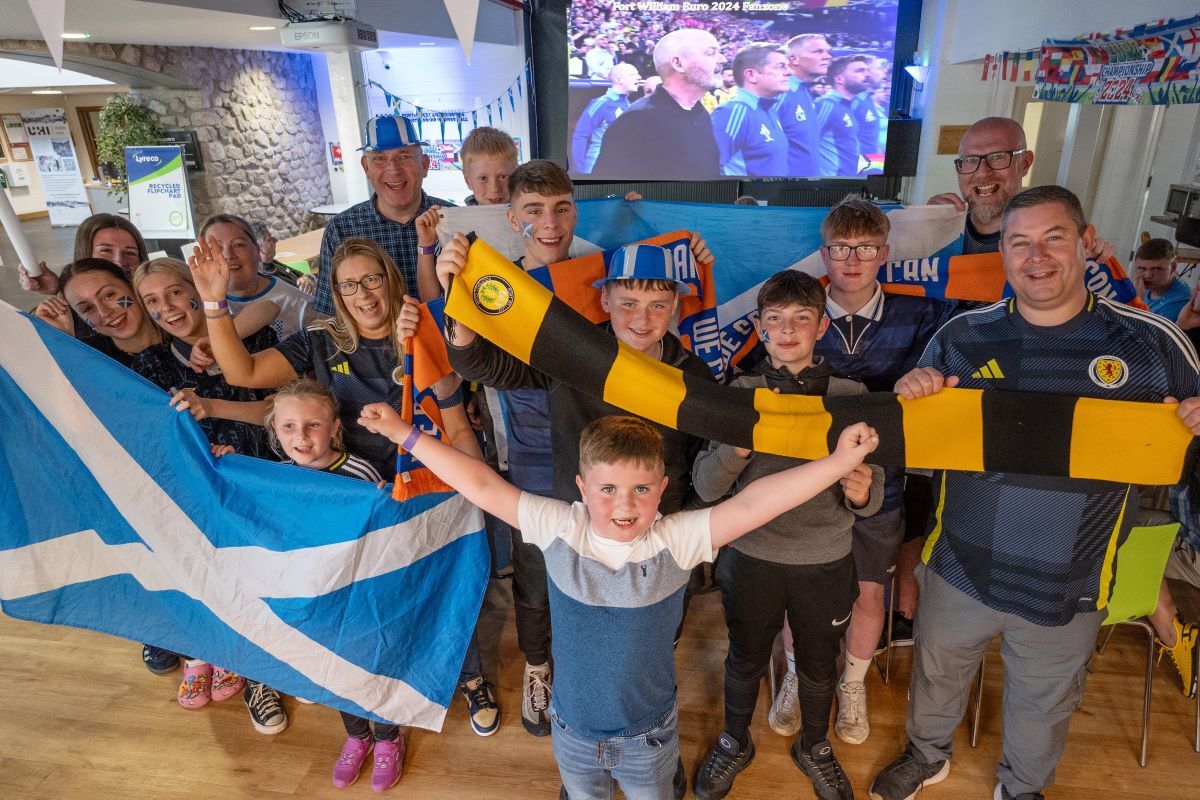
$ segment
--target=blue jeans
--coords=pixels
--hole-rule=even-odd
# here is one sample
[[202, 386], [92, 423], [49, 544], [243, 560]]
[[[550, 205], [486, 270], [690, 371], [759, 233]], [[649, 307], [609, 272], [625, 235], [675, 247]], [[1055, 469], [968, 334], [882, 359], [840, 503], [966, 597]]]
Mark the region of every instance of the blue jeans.
[[550, 709], [553, 750], [562, 781], [570, 800], [611, 800], [615, 784], [619, 783], [627, 800], [673, 800], [673, 780], [679, 760], [679, 748], [677, 708], [673, 706], [669, 712], [641, 733], [598, 740], [577, 734], [559, 718], [552, 704]]

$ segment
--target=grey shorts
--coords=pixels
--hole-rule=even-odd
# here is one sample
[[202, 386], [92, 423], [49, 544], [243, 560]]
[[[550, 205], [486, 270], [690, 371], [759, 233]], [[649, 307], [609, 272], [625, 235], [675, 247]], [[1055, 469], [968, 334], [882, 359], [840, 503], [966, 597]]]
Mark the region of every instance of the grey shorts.
[[902, 509], [898, 508], [866, 518], [857, 518], [853, 526], [852, 547], [858, 581], [876, 583], [886, 586], [893, 578], [904, 533], [904, 521]]

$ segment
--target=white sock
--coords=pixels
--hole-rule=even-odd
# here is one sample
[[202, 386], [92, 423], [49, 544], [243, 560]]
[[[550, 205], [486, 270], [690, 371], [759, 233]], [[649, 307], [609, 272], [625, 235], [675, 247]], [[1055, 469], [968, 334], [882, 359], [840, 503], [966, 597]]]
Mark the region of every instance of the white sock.
[[190, 667], [202, 666], [206, 663], [202, 660], [196, 659], [184, 659], [185, 666]]
[[787, 665], [787, 672], [794, 674], [796, 671], [794, 651], [785, 650], [785, 654]]
[[860, 660], [847, 651], [845, 658], [845, 667], [841, 681], [842, 683], [865, 682], [865, 678], [871, 662], [870, 658]]

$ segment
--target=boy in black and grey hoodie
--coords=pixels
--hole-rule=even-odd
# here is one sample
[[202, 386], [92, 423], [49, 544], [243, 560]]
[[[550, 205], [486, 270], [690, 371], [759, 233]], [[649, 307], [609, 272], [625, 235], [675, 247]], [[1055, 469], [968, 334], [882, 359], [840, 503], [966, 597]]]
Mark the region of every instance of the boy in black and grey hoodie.
[[[792, 748], [793, 761], [812, 780], [818, 799], [845, 800], [854, 796], [828, 741], [829, 718], [836, 684], [838, 650], [858, 592], [851, 542], [855, 515], [871, 515], [883, 500], [883, 470], [878, 467], [863, 465], [806, 503], [782, 515], [722, 549], [715, 578], [722, 592], [730, 641], [725, 667], [725, 727], [696, 777], [695, 792], [699, 800], [717, 800], [729, 793], [736, 775], [750, 763], [756, 751], [748, 730], [757, 700], [759, 683], [786, 615], [793, 634], [803, 726]], [[768, 355], [755, 371], [736, 378], [734, 385], [792, 394], [825, 395], [862, 394], [868, 390], [859, 382], [835, 376], [825, 360], [813, 357], [813, 347], [830, 323], [824, 313], [826, 296], [817, 278], [787, 269], [766, 280], [759, 293], [757, 331]], [[800, 460], [714, 443], [697, 458], [693, 471], [694, 488], [703, 500], [714, 501], [759, 477], [792, 467]]]

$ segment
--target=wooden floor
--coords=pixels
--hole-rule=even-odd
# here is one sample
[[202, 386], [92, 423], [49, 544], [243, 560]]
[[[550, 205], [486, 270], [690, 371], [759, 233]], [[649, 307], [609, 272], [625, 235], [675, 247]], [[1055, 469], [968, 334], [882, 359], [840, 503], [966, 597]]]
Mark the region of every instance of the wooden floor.
[[[239, 698], [187, 712], [174, 702], [177, 676], [155, 677], [142, 668], [138, 644], [91, 632], [30, 624], [0, 616], [0, 797], [4, 800], [127, 800], [131, 797], [244, 798], [340, 798], [372, 796], [368, 776], [347, 790], [333, 789], [329, 775], [345, 735], [337, 714], [328, 708], [286, 702], [291, 726], [278, 736], [263, 736], [253, 731]], [[1200, 755], [1191, 751], [1192, 705], [1179, 693], [1176, 677], [1166, 665], [1155, 672], [1150, 767], [1137, 767], [1143, 642], [1132, 628], [1119, 629], [1090, 680], [1083, 708], [1075, 716], [1067, 750], [1058, 770], [1058, 784], [1046, 794], [1053, 800], [1194, 798], [1200, 795]], [[495, 582], [489, 593], [488, 614], [494, 634], [483, 642], [485, 664], [499, 687], [504, 722], [497, 734], [484, 740], [470, 732], [462, 702], [456, 698], [443, 733], [410, 732], [403, 780], [388, 794], [398, 798], [556, 798], [559, 784], [548, 739], [531, 738], [520, 725], [518, 694], [523, 663], [516, 647], [507, 582]], [[696, 596], [678, 652], [682, 754], [690, 778], [720, 728], [725, 634], [718, 593]], [[891, 684], [884, 687], [874, 671], [868, 681], [873, 729], [866, 745], [834, 744], [859, 798], [866, 798], [869, 781], [902, 748], [906, 686], [911, 664], [911, 650], [897, 650]], [[950, 778], [921, 794], [922, 800], [991, 799], [1000, 744], [1000, 670], [995, 668], [987, 680], [980, 748], [970, 749], [965, 726], [960, 727]], [[788, 758], [789, 742], [766, 728], [767, 697], [763, 691], [753, 729], [759, 755], [738, 779], [730, 800], [813, 797], [811, 787]]]

